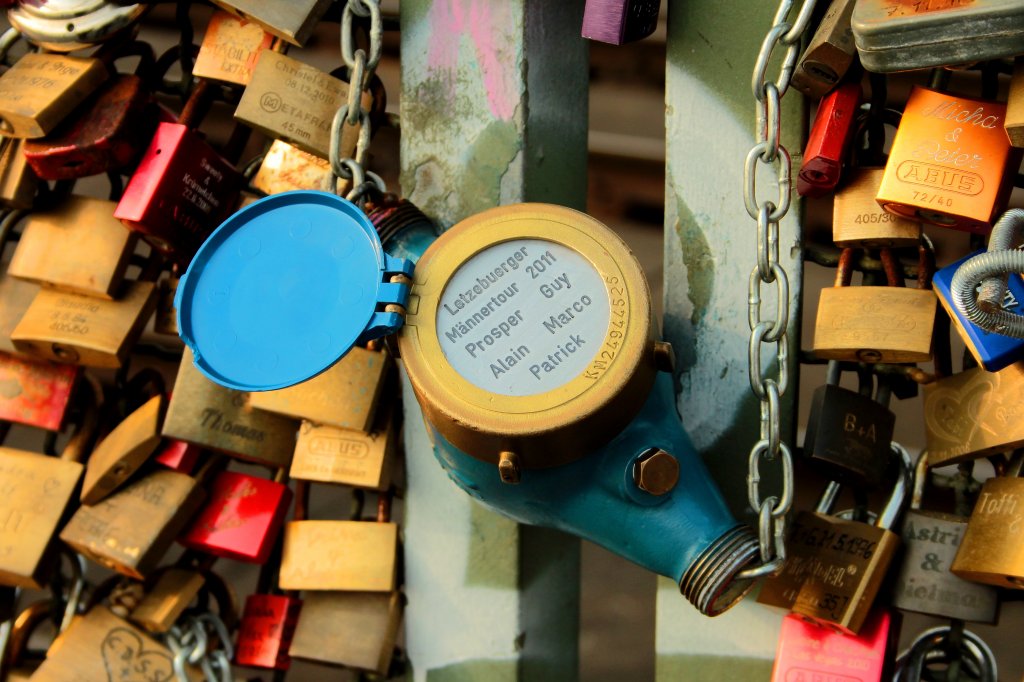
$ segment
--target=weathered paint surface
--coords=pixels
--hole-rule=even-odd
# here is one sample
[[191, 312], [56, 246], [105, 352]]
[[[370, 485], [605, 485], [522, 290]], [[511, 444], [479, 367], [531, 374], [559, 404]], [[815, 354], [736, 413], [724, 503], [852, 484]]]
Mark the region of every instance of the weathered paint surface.
[[[406, 0], [402, 1], [402, 54], [426, 57], [402, 60], [402, 193], [445, 228], [474, 213], [497, 205], [526, 201], [547, 201], [582, 208], [585, 200], [587, 45], [578, 37], [583, 1], [509, 0]], [[415, 681], [508, 680], [576, 680], [579, 591], [579, 542], [560, 533], [517, 525], [478, 505], [448, 480], [434, 457], [413, 393], [404, 381], [405, 435], [408, 486], [404, 545], [407, 588], [406, 639]]]
[[[665, 242], [665, 335], [674, 344], [681, 372], [679, 406], [685, 426], [739, 518], [754, 521], [746, 508], [747, 455], [758, 436], [759, 411], [747, 377], [747, 284], [756, 260], [756, 225], [743, 208], [743, 161], [754, 140], [754, 103], [750, 82], [754, 61], [775, 9], [774, 4], [723, 0], [716, 2], [680, 2], [671, 4], [669, 16], [666, 107], [667, 167]], [[678, 587], [662, 579], [657, 602], [657, 675], [659, 680], [701, 680], [768, 679], [781, 614], [754, 604], [751, 598], [715, 620], [702, 617], [679, 596]], [[791, 387], [784, 399], [785, 435], [791, 444], [798, 331], [801, 266], [799, 248], [799, 205], [795, 202], [781, 229], [780, 251], [790, 278], [791, 310]], [[799, 168], [801, 120], [800, 98], [798, 94], [785, 98], [783, 139]], [[759, 197], [776, 197], [777, 187], [766, 178], [758, 184]], [[776, 472], [763, 465], [763, 484], [771, 490]], [[765, 348], [764, 361], [774, 361]], [[773, 314], [766, 303], [762, 315]]]

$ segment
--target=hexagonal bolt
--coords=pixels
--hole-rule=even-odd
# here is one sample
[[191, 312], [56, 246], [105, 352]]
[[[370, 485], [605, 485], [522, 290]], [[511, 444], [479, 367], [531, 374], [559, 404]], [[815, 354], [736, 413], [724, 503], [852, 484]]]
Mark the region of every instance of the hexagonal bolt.
[[633, 472], [633, 479], [638, 488], [652, 495], [659, 496], [669, 493], [676, 485], [679, 478], [679, 464], [676, 458], [669, 453], [659, 448], [651, 448], [639, 456], [634, 463]]

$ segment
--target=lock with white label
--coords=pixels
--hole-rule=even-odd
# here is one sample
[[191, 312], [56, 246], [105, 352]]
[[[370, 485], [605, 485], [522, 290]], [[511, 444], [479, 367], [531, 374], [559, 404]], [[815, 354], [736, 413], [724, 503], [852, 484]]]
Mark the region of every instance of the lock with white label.
[[[419, 221], [389, 236], [383, 250], [371, 223], [349, 203], [323, 192], [291, 192], [271, 196], [236, 213], [204, 243], [178, 288], [179, 330], [197, 359], [197, 367], [215, 381], [250, 391], [273, 389], [313, 377], [346, 352], [354, 341], [397, 331], [375, 320], [383, 312], [405, 316], [397, 341], [408, 376], [433, 436], [437, 458], [454, 482], [475, 498], [520, 522], [556, 528], [582, 536], [678, 582], [682, 593], [703, 613], [716, 616], [738, 601], [753, 583], [736, 575], [759, 557], [756, 534], [733, 518], [676, 416], [670, 345], [659, 341], [648, 285], [635, 257], [617, 235], [596, 220], [571, 209], [540, 203], [495, 208], [467, 219], [437, 238]], [[344, 317], [332, 311], [339, 298], [352, 298], [350, 278], [357, 267], [367, 271], [357, 288], [365, 302], [347, 301]], [[283, 345], [264, 331], [282, 328], [293, 338]], [[366, 321], [367, 329], [341, 329], [342, 319]], [[344, 260], [364, 253], [356, 266]], [[385, 254], [392, 247], [408, 260]], [[378, 267], [372, 274], [366, 263], [374, 259]]]

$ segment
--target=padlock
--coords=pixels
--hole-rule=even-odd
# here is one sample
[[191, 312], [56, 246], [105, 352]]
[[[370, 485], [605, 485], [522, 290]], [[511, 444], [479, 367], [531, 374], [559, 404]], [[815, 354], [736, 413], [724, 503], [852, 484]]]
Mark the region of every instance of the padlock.
[[33, 602], [19, 612], [12, 622], [3, 624], [9, 627], [6, 640], [0, 643], [5, 645], [0, 650], [0, 678], [10, 682], [24, 682], [29, 681], [43, 660], [30, 660], [26, 654], [30, 640], [38, 629], [52, 620], [53, 605], [50, 599]]
[[83, 505], [95, 505], [119, 488], [153, 455], [161, 441], [161, 428], [166, 405], [164, 395], [156, 395], [130, 414], [96, 446], [87, 464], [80, 499]]
[[[106, 606], [95, 606], [84, 615], [75, 619], [58, 644], [50, 650], [45, 661], [31, 678], [35, 682], [65, 682], [69, 680], [139, 680], [167, 682], [175, 678], [174, 656], [168, 648], [127, 621], [115, 616]], [[186, 679], [198, 681], [205, 678], [195, 666], [187, 664], [181, 667]]]
[[918, 0], [910, 2], [887, 0], [858, 0], [852, 19], [852, 28], [861, 63], [870, 71], [883, 73], [971, 63], [1018, 55], [1024, 42], [1024, 6], [1015, 0]]
[[260, 25], [268, 32], [290, 43], [302, 47], [311, 36], [314, 28], [331, 4], [330, 0], [296, 0], [286, 5], [265, 2], [261, 0], [214, 0], [214, 4], [229, 12]]
[[652, 34], [657, 27], [660, 8], [660, 0], [586, 0], [581, 34], [583, 38], [616, 45], [640, 40]]
[[193, 470], [202, 451], [198, 446], [183, 441], [172, 439], [164, 439], [163, 444], [158, 448], [157, 452], [153, 457], [154, 462], [170, 469], [188, 474]]
[[[311, 591], [306, 594], [289, 651], [291, 657], [352, 668], [386, 676], [393, 654], [401, 620], [403, 607], [402, 595], [397, 591], [379, 593], [355, 591]], [[377, 523], [390, 522], [390, 493], [381, 493], [378, 506]]]
[[143, 579], [153, 571], [166, 551], [198, 510], [206, 494], [202, 484], [225, 465], [222, 457], [212, 457], [195, 478], [163, 468], [155, 469], [93, 506], [81, 506], [60, 533], [61, 540], [91, 560], [129, 577]]
[[814, 570], [801, 585], [792, 608], [793, 612], [814, 622], [832, 627], [846, 634], [858, 634], [864, 624], [900, 544], [900, 537], [890, 529], [898, 520], [912, 485], [913, 465], [907, 450], [893, 442], [893, 450], [896, 455], [897, 478], [891, 495], [874, 525], [818, 514], [813, 515], [813, 521], [789, 536], [790, 545], [810, 546], [816, 565]]
[[860, 393], [838, 386], [840, 375], [838, 362], [832, 360], [829, 364], [829, 383], [818, 388], [813, 395], [803, 449], [806, 461], [828, 478], [845, 484], [852, 483], [877, 487], [882, 483], [889, 468], [895, 416], [886, 406]]
[[1007, 171], [1019, 164], [1019, 155], [1013, 154], [1003, 127], [1006, 105], [999, 103], [954, 96], [915, 86], [908, 100], [893, 142], [883, 178], [876, 199], [885, 210], [906, 218], [944, 227], [984, 234], [990, 231], [993, 222], [1006, 203], [1014, 174]]
[[51, 288], [112, 300], [119, 294], [130, 259], [135, 250], [137, 236], [112, 216], [114, 202], [82, 196], [70, 196], [51, 209], [30, 213], [8, 269], [8, 275], [39, 283]]
[[0, 352], [0, 421], [14, 422], [58, 432], [63, 425], [76, 383], [81, 374], [81, 367], [35, 360]]
[[851, 19], [856, 0], [832, 0], [806, 48], [797, 63], [791, 79], [792, 86], [809, 97], [817, 99], [823, 97], [839, 84], [853, 63], [856, 51], [851, 28]]
[[1007, 102], [1007, 108], [1004, 127], [1013, 147], [1020, 148], [1024, 147], [1024, 57], [1018, 57], [1015, 61]]
[[3, 137], [0, 141], [0, 204], [15, 209], [31, 209], [38, 188], [39, 180], [25, 158], [23, 152], [26, 141]]
[[356, 431], [303, 421], [299, 430], [290, 472], [290, 477], [301, 480], [341, 484], [384, 491], [391, 485], [394, 463], [397, 453], [399, 410], [390, 402], [379, 409], [374, 427], [368, 432]]
[[298, 419], [303, 419], [336, 427], [367, 432], [372, 428], [374, 415], [388, 371], [392, 364], [388, 350], [376, 351], [355, 347], [332, 367], [316, 377], [297, 385], [282, 389], [251, 393], [250, 400], [252, 407]]
[[236, 649], [235, 663], [243, 666], [277, 670], [289, 670], [291, 662], [289, 650], [303, 601], [293, 593], [282, 593], [276, 586], [284, 538], [279, 535], [275, 542], [271, 557], [260, 569], [255, 593], [247, 598], [239, 627]]
[[85, 103], [44, 138], [26, 141], [23, 154], [39, 178], [47, 180], [77, 179], [134, 166], [151, 139], [158, 120], [157, 106], [152, 100], [150, 85], [155, 60], [152, 49], [147, 43], [134, 42], [107, 52], [103, 58], [110, 60], [130, 56], [140, 57], [139, 65], [135, 74], [115, 74]]
[[297, 422], [275, 414], [253, 409], [249, 403], [250, 395], [215, 384], [195, 368], [190, 350], [185, 349], [163, 427], [163, 436], [223, 452], [237, 458], [261, 464], [276, 469], [288, 466], [294, 447]]
[[177, 312], [174, 306], [174, 298], [178, 281], [179, 280], [173, 273], [170, 277], [159, 280], [158, 286], [156, 310], [154, 318], [154, 332], [167, 335], [178, 336], [177, 321]]
[[922, 511], [921, 507], [927, 483], [929, 460], [928, 454], [925, 450], [919, 457], [915, 471], [914, 489], [910, 508], [903, 518], [901, 536], [905, 547], [899, 572], [894, 587], [892, 604], [898, 609], [923, 613], [936, 617], [994, 624], [997, 620], [999, 603], [997, 591], [991, 587], [966, 581], [951, 574], [950, 568], [967, 526], [968, 518], [934, 511]]
[[230, 214], [244, 180], [232, 165], [194, 131], [208, 106], [213, 87], [209, 81], [199, 81], [189, 98], [177, 123], [160, 122], [114, 213], [127, 227], [142, 234], [143, 238], [155, 248], [185, 265], [218, 223]]
[[204, 506], [177, 540], [188, 549], [244, 562], [261, 564], [267, 561], [282, 527], [292, 499], [292, 492], [284, 481], [284, 470], [279, 470], [275, 480], [229, 471], [218, 474], [213, 480]]
[[111, 39], [129, 30], [148, 8], [145, 4], [107, 1], [103, 0], [45, 0], [41, 2], [22, 2], [8, 13], [8, 20], [34, 45], [57, 52], [69, 52], [82, 49]]
[[152, 282], [125, 281], [117, 300], [112, 301], [73, 293], [44, 289], [39, 292], [11, 334], [11, 339], [17, 350], [38, 358], [92, 367], [115, 368], [120, 367], [151, 316], [155, 306], [156, 287]]
[[260, 54], [271, 47], [274, 37], [265, 31], [259, 24], [247, 21], [223, 11], [215, 11], [211, 16], [192, 70], [193, 76], [228, 82], [244, 86], [248, 84]]
[[38, 589], [46, 583], [56, 557], [55, 533], [65, 519], [71, 501], [77, 491], [83, 470], [81, 461], [91, 445], [102, 399], [102, 387], [90, 377], [85, 383], [87, 390], [85, 411], [80, 423], [58, 457], [52, 457], [10, 448], [0, 448], [0, 490], [4, 491], [0, 499], [0, 584]]
[[915, 245], [919, 243], [922, 230], [920, 223], [899, 216], [882, 209], [875, 199], [884, 174], [884, 168], [861, 168], [852, 170], [836, 191], [833, 206], [833, 242], [839, 247], [892, 248]]
[[279, 575], [279, 586], [286, 590], [325, 590], [371, 592], [392, 592], [395, 588], [398, 543], [397, 524], [390, 522], [350, 520], [346, 521], [306, 520], [306, 500], [309, 484], [300, 480], [296, 486], [295, 520], [285, 525], [282, 559]]
[[[933, 279], [934, 289], [939, 301], [953, 322], [954, 327], [964, 342], [966, 347], [979, 365], [990, 372], [997, 372], [1024, 357], [1024, 340], [993, 332], [987, 332], [968, 320], [952, 301], [952, 284], [955, 273], [965, 262], [984, 251], [977, 251], [937, 271]], [[1009, 274], [1006, 290], [1000, 305], [1001, 310], [1016, 314], [1024, 297], [1024, 281], [1019, 273]]]
[[1004, 475], [991, 478], [984, 483], [951, 566], [951, 573], [965, 580], [1018, 590], [1024, 589], [1024, 505], [1020, 502], [1024, 494], [1024, 482], [1019, 478], [1024, 460], [1024, 453], [1017, 452], [1014, 456]]
[[938, 467], [995, 454], [1024, 445], [1024, 364], [1014, 363], [994, 373], [977, 368], [937, 380], [924, 386], [924, 416], [926, 440], [930, 466]]
[[855, 128], [857, 110], [861, 99], [861, 87], [859, 81], [851, 81], [841, 85], [821, 100], [808, 139], [798, 177], [797, 190], [801, 196], [822, 196], [833, 191], [839, 182], [843, 166]]
[[[329, 159], [331, 128], [336, 111], [347, 102], [349, 84], [297, 60], [266, 49], [261, 55], [235, 112], [235, 119], [273, 138], [281, 139], [302, 150]], [[352, 157], [359, 134], [360, 125], [343, 127], [338, 153], [342, 157]], [[361, 107], [368, 111], [373, 103], [368, 92], [361, 95]]]
[[159, 573], [140, 601], [130, 613], [129, 620], [148, 632], [155, 634], [162, 634], [168, 631], [202, 590], [206, 582], [203, 572], [194, 567], [184, 566], [180, 560], [175, 566], [169, 567]]
[[107, 68], [101, 60], [94, 58], [81, 58], [45, 53], [27, 53], [0, 77], [0, 134], [17, 138], [40, 138], [51, 132], [74, 110], [92, 94], [108, 77]]
[[904, 288], [900, 265], [888, 248], [880, 249], [888, 283], [887, 287], [868, 286], [850, 287], [855, 249], [845, 248], [840, 257], [834, 287], [823, 289], [820, 295], [812, 348], [817, 357], [844, 361], [873, 363], [882, 362], [906, 363], [928, 361], [931, 357], [932, 339], [937, 303], [932, 292], [923, 287], [930, 286], [920, 264], [916, 289]]
[[771, 680], [775, 682], [878, 682], [890, 679], [892, 656], [898, 637], [898, 627], [893, 627], [893, 616], [885, 609], [875, 609], [858, 635], [853, 637], [806, 621], [794, 614], [787, 615], [782, 620]]
[[[10, 338], [11, 334], [40, 291], [40, 286], [8, 275], [5, 267], [4, 272], [0, 273], [0, 352], [25, 356], [25, 354], [18, 351]], [[19, 212], [7, 212], [0, 221], [0, 255], [1, 257], [7, 240], [3, 238], [3, 234], [10, 234], [14, 223], [20, 218]]]
[[[299, 149], [281, 140], [275, 139], [265, 156], [251, 182], [252, 187], [269, 195], [294, 190], [315, 190], [323, 188], [327, 177], [331, 174], [330, 164], [327, 160]], [[338, 178], [336, 188], [339, 194], [345, 194], [351, 181]]]
[[[997, 662], [994, 653], [987, 643], [972, 631], [964, 629], [955, 622], [930, 628], [922, 632], [913, 640], [896, 661], [896, 673], [893, 678], [894, 682], [937, 679], [962, 676], [986, 682], [995, 682], [999, 679]], [[961, 672], [950, 674], [955, 664]]]

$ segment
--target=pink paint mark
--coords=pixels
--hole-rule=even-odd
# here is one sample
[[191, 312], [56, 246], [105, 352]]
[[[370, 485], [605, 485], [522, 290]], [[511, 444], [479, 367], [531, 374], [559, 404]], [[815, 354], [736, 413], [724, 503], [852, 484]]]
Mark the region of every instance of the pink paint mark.
[[514, 27], [515, 23], [507, 3], [490, 0], [436, 0], [430, 11], [431, 39], [428, 62], [432, 70], [447, 72], [451, 97], [455, 95], [455, 72], [458, 68], [459, 46], [466, 34], [473, 42], [489, 106], [493, 115], [499, 119], [510, 120], [514, 114], [520, 95], [513, 69], [506, 68], [507, 61], [518, 59], [512, 48], [513, 40], [502, 31]]

